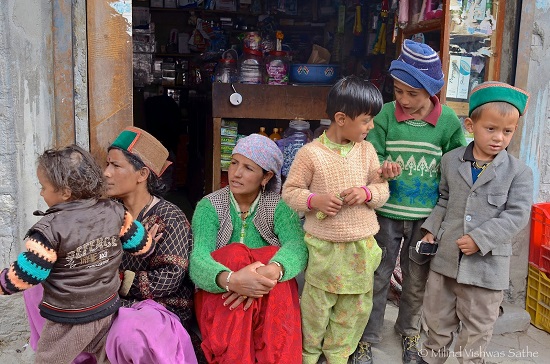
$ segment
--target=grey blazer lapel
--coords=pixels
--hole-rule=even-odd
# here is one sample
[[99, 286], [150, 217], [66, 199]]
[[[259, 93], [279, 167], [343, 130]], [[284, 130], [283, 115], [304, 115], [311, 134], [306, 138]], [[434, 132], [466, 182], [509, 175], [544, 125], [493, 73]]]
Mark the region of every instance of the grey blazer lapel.
[[468, 186], [472, 187], [473, 182], [472, 178], [471, 169], [471, 163], [461, 158], [460, 159], [461, 162], [458, 168], [459, 175], [463, 178], [468, 185]]

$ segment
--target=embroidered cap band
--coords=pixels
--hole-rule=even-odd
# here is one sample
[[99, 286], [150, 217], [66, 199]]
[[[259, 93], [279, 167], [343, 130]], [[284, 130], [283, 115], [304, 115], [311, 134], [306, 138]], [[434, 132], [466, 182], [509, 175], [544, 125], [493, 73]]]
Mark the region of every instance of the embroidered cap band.
[[529, 93], [525, 91], [505, 83], [492, 81], [488, 81], [481, 84], [472, 90], [469, 102], [469, 117], [475, 109], [484, 104], [492, 102], [505, 102], [512, 105], [518, 109], [520, 116], [524, 114], [527, 108], [529, 99]]
[[159, 177], [172, 162], [167, 160], [169, 154], [168, 151], [157, 139], [147, 132], [137, 127], [128, 127], [120, 133], [110, 147], [117, 147], [128, 151], [141, 159], [145, 165]]

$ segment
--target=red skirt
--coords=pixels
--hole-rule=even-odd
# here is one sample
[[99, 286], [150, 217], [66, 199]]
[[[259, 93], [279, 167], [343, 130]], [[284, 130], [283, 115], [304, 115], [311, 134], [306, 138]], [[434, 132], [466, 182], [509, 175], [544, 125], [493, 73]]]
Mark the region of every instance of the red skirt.
[[[256, 298], [250, 308], [244, 312], [242, 305], [231, 311], [228, 306], [223, 306], [224, 301], [219, 293], [214, 294], [199, 289], [195, 295], [195, 309], [203, 341], [202, 347], [209, 363], [230, 364], [238, 363], [247, 364], [259, 363], [264, 364], [302, 364], [302, 343], [301, 324], [298, 289], [294, 278], [288, 281], [277, 283], [270, 293], [260, 298]], [[235, 271], [257, 261], [267, 264], [279, 248], [271, 246], [255, 249], [251, 249], [240, 243], [232, 243], [213, 252], [212, 257], [218, 262]]]

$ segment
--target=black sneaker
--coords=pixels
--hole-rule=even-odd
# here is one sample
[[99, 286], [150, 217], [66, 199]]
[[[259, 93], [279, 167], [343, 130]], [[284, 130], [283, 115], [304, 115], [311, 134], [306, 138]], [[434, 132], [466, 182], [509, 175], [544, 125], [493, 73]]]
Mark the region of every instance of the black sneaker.
[[419, 354], [417, 345], [420, 338], [419, 334], [414, 336], [402, 336], [402, 347], [403, 351], [402, 356], [402, 363], [407, 364], [413, 362], [418, 364], [423, 362], [423, 361]]
[[359, 341], [357, 348], [354, 353], [350, 357], [348, 363], [351, 364], [373, 364], [372, 352], [371, 348], [371, 344], [367, 342], [363, 342]]

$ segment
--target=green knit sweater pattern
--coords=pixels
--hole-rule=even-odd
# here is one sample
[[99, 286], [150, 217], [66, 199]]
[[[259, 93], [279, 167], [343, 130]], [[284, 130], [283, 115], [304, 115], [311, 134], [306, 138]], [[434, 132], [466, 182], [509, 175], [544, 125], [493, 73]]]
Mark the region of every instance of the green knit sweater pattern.
[[467, 145], [460, 121], [454, 111], [446, 105], [442, 105], [442, 112], [435, 126], [421, 120], [410, 120], [398, 122], [395, 116], [395, 101], [385, 104], [379, 114], [374, 118], [375, 126], [368, 134], [367, 140], [371, 142], [375, 148], [381, 163], [386, 160], [399, 163], [403, 172], [396, 178], [389, 182], [390, 196], [385, 205], [377, 209], [377, 213], [385, 217], [401, 220], [417, 220], [427, 217], [437, 202], [439, 194], [438, 188], [440, 180], [440, 163], [442, 155], [458, 147]]
[[[212, 293], [221, 293], [226, 291], [217, 285], [216, 280], [218, 274], [229, 269], [212, 258], [211, 254], [216, 248], [217, 235], [220, 225], [218, 216], [209, 199], [203, 198], [197, 205], [192, 220], [192, 225], [194, 244], [190, 259], [190, 277], [199, 288]], [[298, 214], [290, 208], [284, 201], [280, 200], [275, 209], [274, 222], [274, 232], [280, 241], [281, 247], [271, 260], [280, 263], [284, 268], [283, 281], [291, 279], [306, 268], [308, 253], [304, 240], [304, 234]], [[239, 242], [242, 226], [246, 223], [244, 242], [248, 248], [261, 248], [269, 245], [262, 237], [253, 222], [254, 214], [249, 216], [243, 221], [233, 206], [230, 206], [230, 212], [233, 230], [230, 242]]]

